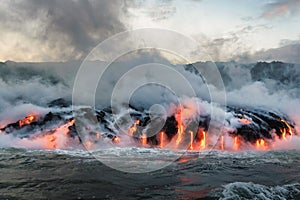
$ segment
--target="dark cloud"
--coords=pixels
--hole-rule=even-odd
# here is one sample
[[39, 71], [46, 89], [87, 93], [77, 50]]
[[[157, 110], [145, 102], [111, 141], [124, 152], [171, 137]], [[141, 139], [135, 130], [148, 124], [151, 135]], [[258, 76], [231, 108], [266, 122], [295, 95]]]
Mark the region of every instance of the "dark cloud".
[[271, 18], [280, 17], [288, 15], [293, 15], [299, 12], [300, 10], [300, 0], [277, 0], [275, 1], [274, 1], [265, 5], [264, 10], [261, 17], [266, 18]]
[[[122, 12], [125, 9], [122, 1], [114, 0], [68, 0], [64, 1], [58, 0], [28, 0], [24, 1], [4, 1], [5, 5], [2, 4], [2, 8], [0, 16], [0, 21], [3, 31], [18, 33], [34, 41], [39, 41], [45, 44], [42, 48], [53, 48], [58, 50], [57, 55], [58, 59], [78, 59], [83, 57], [98, 43], [110, 36], [126, 29], [122, 16]], [[27, 48], [39, 48], [33, 46]]]
[[[0, 43], [0, 48], [5, 48], [7, 52], [1, 53], [2, 59], [11, 59], [19, 61], [62, 61], [80, 59], [84, 58], [90, 50], [103, 40], [117, 33], [130, 29], [130, 17], [136, 13], [130, 12], [138, 10], [155, 21], [169, 18], [177, 11], [173, 4], [173, 0], [157, 0], [153, 1], [139, 0], [127, 0], [123, 1], [115, 0], [39, 0], [14, 1], [0, 0], [0, 23], [2, 30], [0, 37], [5, 41]], [[14, 50], [14, 54], [10, 53]]]

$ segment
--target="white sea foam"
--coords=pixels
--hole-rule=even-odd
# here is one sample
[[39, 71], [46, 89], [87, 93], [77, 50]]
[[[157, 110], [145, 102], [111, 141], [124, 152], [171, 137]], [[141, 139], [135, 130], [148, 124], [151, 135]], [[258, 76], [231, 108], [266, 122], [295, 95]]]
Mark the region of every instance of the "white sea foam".
[[291, 184], [279, 186], [268, 186], [257, 184], [250, 182], [236, 182], [225, 185], [220, 199], [225, 200], [243, 200], [248, 199], [265, 200], [276, 199], [280, 200], [293, 199], [299, 199], [300, 195], [300, 183]]

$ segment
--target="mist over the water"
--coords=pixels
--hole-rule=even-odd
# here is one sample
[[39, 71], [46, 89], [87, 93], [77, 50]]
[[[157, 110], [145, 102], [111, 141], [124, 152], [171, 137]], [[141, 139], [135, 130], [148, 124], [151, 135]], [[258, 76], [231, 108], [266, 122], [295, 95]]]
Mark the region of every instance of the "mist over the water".
[[[125, 75], [128, 81], [124, 81], [118, 93], [119, 96], [130, 96], [130, 102], [123, 102], [122, 98], [116, 99], [119, 109], [116, 117], [122, 115], [123, 106], [128, 103], [135, 108], [142, 110], [149, 110], [153, 104], [160, 104], [167, 110], [169, 117], [175, 111], [171, 106], [180, 102], [195, 111], [199, 108], [193, 104], [198, 103], [201, 113], [210, 113], [210, 106], [216, 107], [217, 116], [224, 114], [218, 102], [211, 103], [212, 92], [217, 99], [222, 97], [222, 89], [215, 85], [206, 84], [205, 79], [196, 68], [205, 69], [212, 66], [213, 62], [199, 62], [191, 64], [172, 64], [165, 59], [151, 53], [152, 57], [136, 57], [131, 60], [118, 61], [110, 64], [99, 81], [95, 96], [96, 108], [103, 109], [110, 107], [112, 94], [119, 80]], [[227, 106], [242, 108], [259, 109], [259, 108], [282, 113], [288, 116], [295, 124], [295, 131], [299, 133], [300, 116], [300, 92], [298, 86], [300, 82], [300, 65], [280, 62], [262, 62], [246, 64], [242, 64], [235, 62], [217, 62], [216, 65], [221, 75], [225, 88]], [[31, 114], [42, 115], [54, 110], [49, 108], [49, 103], [57, 99], [64, 99], [71, 104], [74, 81], [81, 63], [77, 61], [63, 63], [17, 63], [9, 61], [0, 64], [0, 122], [1, 127], [19, 120]], [[134, 82], [152, 80], [154, 75], [158, 79], [167, 81], [169, 88], [156, 84], [150, 84], [142, 85], [131, 94], [127, 94]], [[156, 62], [161, 63], [177, 72], [183, 78], [179, 78], [154, 71]], [[84, 86], [78, 101], [84, 106], [92, 106], [91, 100], [87, 94], [91, 92], [89, 86]], [[108, 63], [100, 61], [87, 61], [88, 65], [97, 68], [104, 68]], [[144, 75], [136, 77], [136, 74], [126, 74], [138, 66], [143, 69]], [[299, 144], [296, 137], [291, 145], [277, 144], [282, 148], [296, 148]], [[230, 113], [225, 113], [227, 119], [235, 126], [237, 119]], [[194, 95], [187, 92], [187, 82], [192, 88]], [[145, 62], [151, 63], [147, 66], [142, 66]], [[176, 87], [176, 93], [171, 89]], [[14, 146], [21, 145], [14, 142]], [[64, 108], [55, 108], [59, 110]]]
[[[218, 62], [215, 63], [219, 70], [225, 86], [228, 105], [236, 106], [254, 107], [261, 106], [277, 110], [284, 112], [297, 120], [297, 114], [300, 113], [299, 105], [300, 93], [299, 89], [300, 79], [300, 65], [278, 62], [267, 63], [263, 62], [247, 64], [241, 64], [234, 62]], [[22, 104], [31, 104], [39, 106], [46, 107], [49, 102], [59, 98], [63, 98], [70, 101], [75, 77], [81, 62], [77, 61], [62, 63], [17, 63], [8, 61], [4, 63], [0, 63], [0, 82], [1, 86], [0, 101], [1, 119], [7, 109], [11, 109]], [[123, 74], [136, 66], [139, 62], [124, 61], [111, 64], [98, 85], [98, 92], [96, 94], [96, 104], [100, 107], [106, 107], [110, 105], [111, 94], [114, 87], [117, 82]], [[173, 65], [164, 60], [164, 63], [179, 71], [192, 86], [198, 98], [209, 101], [210, 99], [208, 88], [217, 94], [220, 90], [213, 85], [206, 85], [193, 66], [205, 67], [209, 66], [210, 62], [199, 62], [192, 65], [185, 65], [181, 64]], [[160, 87], [153, 84], [137, 90], [132, 99], [132, 103], [141, 104], [146, 107], [154, 103], [165, 103], [174, 100], [174, 94], [166, 88]], [[96, 67], [104, 67], [107, 63], [99, 61], [91, 61], [90, 64]], [[175, 81], [172, 82], [180, 90], [185, 91], [184, 84]], [[147, 77], [132, 77], [132, 81], [140, 79], [147, 79]], [[83, 104], [90, 104], [87, 102], [82, 95], [82, 100]], [[126, 94], [126, 86], [123, 86], [124, 90]], [[163, 75], [166, 80], [169, 76]]]

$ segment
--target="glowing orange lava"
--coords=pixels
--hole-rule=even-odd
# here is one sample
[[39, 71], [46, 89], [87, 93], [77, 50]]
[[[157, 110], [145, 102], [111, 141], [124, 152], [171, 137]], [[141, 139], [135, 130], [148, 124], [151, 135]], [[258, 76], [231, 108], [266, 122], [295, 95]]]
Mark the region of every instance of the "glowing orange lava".
[[75, 119], [73, 119], [66, 124], [56, 129], [56, 132], [60, 132], [61, 131], [65, 132], [66, 136], [69, 132], [68, 127], [69, 129], [69, 127], [74, 125], [75, 123]]
[[119, 143], [120, 142], [120, 138], [118, 137], [114, 137], [112, 141], [115, 143]]
[[34, 115], [30, 115], [25, 118], [19, 121], [19, 126], [22, 127], [22, 126], [27, 125], [34, 121], [36, 118]]
[[281, 130], [282, 134], [282, 137], [285, 141], [286, 139], [286, 129], [284, 128]]
[[131, 135], [133, 135], [137, 130], [137, 125], [141, 122], [138, 120], [136, 120], [132, 126], [128, 128], [130, 129], [128, 130]]
[[202, 139], [200, 141], [200, 147], [201, 149], [205, 149], [206, 147], [206, 132], [204, 131], [202, 131]]
[[225, 148], [224, 147], [224, 136], [222, 134], [221, 139], [221, 149], [223, 152]]
[[162, 131], [160, 134], [160, 148], [163, 148], [164, 146], [164, 141], [165, 133]]
[[262, 150], [266, 150], [267, 148], [266, 144], [264, 140], [265, 139], [259, 139], [256, 141], [256, 145], [257, 149]]
[[49, 141], [52, 142], [54, 142], [56, 140], [56, 136], [52, 135], [49, 137]]
[[193, 142], [194, 136], [193, 135], [193, 131], [189, 131], [190, 135], [190, 149], [193, 150], [194, 149], [193, 146]]
[[178, 136], [176, 142], [177, 147], [181, 142], [183, 138], [183, 129], [184, 131], [183, 125], [178, 125], [178, 130], [177, 134]]
[[55, 144], [56, 136], [54, 135], [49, 135], [51, 136], [47, 136], [47, 140], [45, 146], [46, 149], [52, 149], [56, 148], [56, 142]]
[[52, 134], [53, 135], [47, 136], [47, 140], [45, 146], [46, 149], [52, 149], [57, 147], [56, 141], [57, 139], [57, 135], [59, 134], [63, 134], [67, 135], [69, 132], [69, 127], [73, 125], [75, 122], [74, 118], [73, 120], [72, 120], [65, 124], [60, 126], [61, 127], [56, 128]]
[[235, 136], [234, 139], [234, 144], [233, 148], [234, 150], [238, 150], [239, 148], [239, 143], [238, 136]]
[[241, 123], [246, 124], [247, 124], [247, 125], [251, 123], [251, 121], [245, 118], [241, 118], [237, 120]]
[[176, 146], [177, 146], [182, 142], [184, 134], [184, 128], [181, 117], [182, 117], [182, 107], [180, 106], [178, 110], [176, 116], [175, 114], [176, 120], [178, 123], [178, 127], [177, 125], [178, 130], [177, 133]]
[[145, 146], [147, 145], [147, 134], [145, 133], [141, 135], [143, 136], [141, 138], [142, 142], [142, 145]]
[[281, 119], [281, 123], [282, 122], [287, 126], [289, 135], [292, 136], [293, 134], [292, 128], [291, 127], [285, 120]]

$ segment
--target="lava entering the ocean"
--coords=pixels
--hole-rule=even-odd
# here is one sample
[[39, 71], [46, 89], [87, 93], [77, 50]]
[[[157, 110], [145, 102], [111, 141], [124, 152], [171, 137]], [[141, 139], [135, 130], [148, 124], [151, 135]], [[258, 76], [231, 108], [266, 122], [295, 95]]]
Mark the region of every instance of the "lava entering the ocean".
[[[30, 115], [14, 123], [9, 124], [0, 129], [0, 134], [12, 134], [17, 137], [32, 139], [45, 137], [45, 149], [64, 148], [65, 141], [69, 138], [78, 138], [79, 143], [84, 143], [88, 149], [94, 149], [100, 141], [109, 139], [113, 145], [119, 146], [128, 140], [122, 137], [130, 138], [142, 147], [181, 149], [183, 147], [190, 150], [205, 150], [209, 149], [230, 150], [236, 151], [246, 149], [250, 146], [252, 149], [263, 150], [274, 148], [273, 142], [277, 140], [290, 141], [292, 137], [297, 135], [294, 128], [295, 124], [282, 114], [269, 111], [254, 109], [241, 109], [228, 107], [227, 113], [231, 113], [232, 118], [227, 120], [226, 131], [219, 134], [211, 132], [209, 128], [210, 120], [210, 116], [195, 116], [195, 112], [180, 106], [173, 115], [168, 116], [163, 127], [154, 135], [148, 136], [147, 132], [150, 121], [149, 113], [136, 110], [133, 116], [134, 122], [127, 128], [128, 134], [118, 130], [118, 127], [111, 121], [112, 117], [111, 112], [103, 111], [97, 111], [95, 115], [99, 122], [99, 127], [95, 129], [88, 124], [82, 125], [83, 122], [78, 121], [84, 129], [84, 131], [89, 137], [83, 138], [79, 136], [75, 124], [75, 119], [66, 117], [71, 115], [73, 111], [65, 112], [49, 113], [44, 116]], [[84, 113], [92, 112], [93, 110], [88, 107], [78, 111]], [[196, 125], [196, 130], [192, 129], [192, 125]]]

